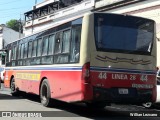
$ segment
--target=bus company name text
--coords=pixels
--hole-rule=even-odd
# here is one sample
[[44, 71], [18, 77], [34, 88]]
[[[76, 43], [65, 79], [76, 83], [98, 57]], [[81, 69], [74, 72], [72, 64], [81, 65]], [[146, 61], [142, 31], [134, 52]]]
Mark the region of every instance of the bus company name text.
[[18, 79], [31, 80], [36, 80], [36, 81], [40, 79], [40, 73], [16, 73], [16, 77], [14, 78]]
[[132, 75], [122, 74], [112, 74], [112, 79], [115, 80], [113, 79], [119, 80], [117, 79], [122, 80], [136, 80], [136, 75]]
[[151, 89], [154, 87], [152, 84], [132, 84], [132, 88], [138, 88]]

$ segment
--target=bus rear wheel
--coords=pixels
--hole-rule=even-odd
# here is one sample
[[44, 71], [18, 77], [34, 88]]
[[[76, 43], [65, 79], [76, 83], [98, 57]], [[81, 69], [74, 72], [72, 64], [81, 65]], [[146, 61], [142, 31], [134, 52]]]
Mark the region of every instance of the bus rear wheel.
[[18, 96], [19, 95], [19, 91], [16, 87], [15, 85], [15, 81], [14, 76], [11, 80], [11, 82], [10, 87], [12, 96]]
[[46, 107], [52, 106], [51, 105], [51, 98], [50, 87], [47, 79], [44, 79], [41, 85], [40, 90], [40, 96], [41, 104]]

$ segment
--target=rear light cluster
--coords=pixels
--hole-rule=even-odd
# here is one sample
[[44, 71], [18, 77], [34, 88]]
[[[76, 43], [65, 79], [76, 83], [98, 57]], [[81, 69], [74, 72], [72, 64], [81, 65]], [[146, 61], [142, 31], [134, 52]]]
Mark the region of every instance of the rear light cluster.
[[82, 68], [82, 79], [85, 80], [85, 83], [89, 83], [90, 73], [90, 62], [88, 62], [84, 64]]

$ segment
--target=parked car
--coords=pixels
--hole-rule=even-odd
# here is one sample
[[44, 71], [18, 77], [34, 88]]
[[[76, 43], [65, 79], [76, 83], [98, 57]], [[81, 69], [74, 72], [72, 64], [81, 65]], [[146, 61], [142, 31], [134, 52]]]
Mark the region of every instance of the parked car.
[[160, 103], [160, 69], [157, 73], [157, 101], [155, 102]]
[[157, 98], [155, 103], [147, 102], [149, 103], [143, 103], [142, 105], [147, 108], [150, 108], [159, 103], [160, 103], [160, 68], [157, 72]]

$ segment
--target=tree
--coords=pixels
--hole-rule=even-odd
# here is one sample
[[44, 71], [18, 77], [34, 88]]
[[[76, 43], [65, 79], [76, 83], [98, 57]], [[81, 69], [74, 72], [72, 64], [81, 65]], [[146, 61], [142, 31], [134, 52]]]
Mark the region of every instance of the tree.
[[20, 30], [22, 34], [22, 26], [21, 22], [17, 21], [19, 20], [12, 19], [6, 23], [6, 25], [7, 27], [12, 29], [18, 32], [20, 31], [18, 30]]

